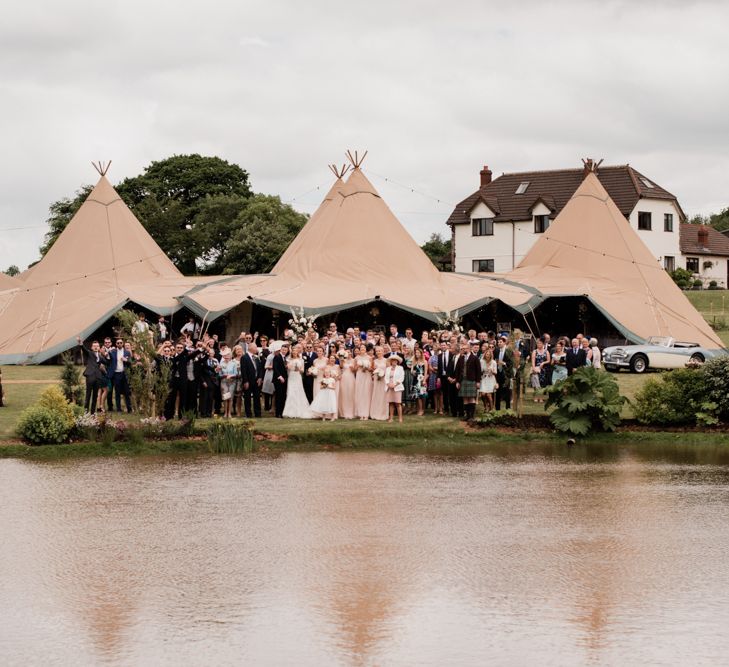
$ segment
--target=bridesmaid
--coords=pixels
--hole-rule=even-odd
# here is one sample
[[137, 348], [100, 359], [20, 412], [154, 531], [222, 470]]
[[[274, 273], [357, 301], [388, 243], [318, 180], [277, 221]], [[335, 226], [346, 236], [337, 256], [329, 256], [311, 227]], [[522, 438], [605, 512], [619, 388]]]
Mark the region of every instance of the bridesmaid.
[[317, 343], [314, 348], [317, 356], [309, 370], [309, 374], [314, 375], [313, 390], [313, 397], [315, 399], [321, 386], [321, 381], [323, 377], [323, 369], [327, 366], [328, 362], [325, 352], [324, 346], [320, 343]]
[[387, 361], [384, 356], [384, 350], [382, 346], [377, 346], [374, 350], [375, 356], [373, 363], [373, 388], [370, 407], [370, 418], [376, 420], [384, 421], [388, 419], [389, 415], [389, 407], [385, 391], [384, 378], [387, 367]]
[[339, 417], [346, 419], [353, 419], [355, 416], [355, 362], [352, 358], [350, 351], [347, 350], [343, 361], [341, 367], [340, 390], [339, 395]]
[[360, 418], [360, 420], [367, 420], [369, 417], [369, 410], [371, 401], [372, 387], [373, 383], [371, 375], [372, 369], [372, 362], [367, 352], [366, 346], [361, 345], [355, 361], [356, 376], [355, 391], [355, 416]]
[[[342, 372], [340, 367], [337, 362], [337, 355], [333, 352], [328, 357], [327, 364], [322, 372], [328, 372], [330, 377], [335, 381], [335, 393], [337, 401], [337, 406], [339, 406], [340, 395], [341, 391], [341, 382]], [[338, 416], [339, 411], [339, 407], [333, 417], [332, 421], [336, 420]]]

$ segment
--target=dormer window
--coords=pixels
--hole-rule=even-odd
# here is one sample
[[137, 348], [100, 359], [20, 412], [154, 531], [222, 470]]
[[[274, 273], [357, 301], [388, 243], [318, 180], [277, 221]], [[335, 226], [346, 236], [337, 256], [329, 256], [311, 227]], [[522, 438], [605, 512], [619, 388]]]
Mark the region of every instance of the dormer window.
[[529, 181], [523, 181], [525, 182], [521, 182], [515, 192], [516, 195], [520, 195], [525, 193], [530, 183]]
[[534, 215], [534, 234], [540, 234], [546, 232], [549, 226], [550, 220], [548, 215]]
[[474, 218], [472, 221], [472, 236], [489, 236], [494, 234], [493, 227], [494, 223], [493, 218]]

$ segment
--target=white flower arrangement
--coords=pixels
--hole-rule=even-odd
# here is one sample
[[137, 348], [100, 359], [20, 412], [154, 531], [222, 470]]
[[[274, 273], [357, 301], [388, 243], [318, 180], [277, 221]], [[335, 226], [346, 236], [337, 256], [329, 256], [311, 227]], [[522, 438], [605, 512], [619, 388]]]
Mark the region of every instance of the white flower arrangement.
[[317, 319], [318, 315], [305, 316], [303, 307], [297, 315], [295, 308], [292, 312], [292, 318], [287, 321], [291, 329], [291, 341], [297, 341], [300, 336], [306, 336], [309, 330], [315, 329], [315, 320]]
[[330, 377], [326, 377], [321, 380], [321, 388], [326, 389], [333, 389], [335, 384], [335, 379]]
[[347, 355], [347, 354], [346, 350], [339, 350], [336, 355], [340, 360], [345, 360]]
[[381, 368], [377, 368], [373, 373], [374, 376], [377, 381], [379, 381], [383, 379], [385, 375], [385, 369]]
[[318, 370], [316, 366], [312, 365], [307, 371], [308, 375], [312, 376], [314, 377], [318, 375]]
[[461, 326], [461, 320], [458, 309], [452, 313], [444, 312], [443, 317], [437, 316], [438, 323], [442, 330], [446, 330], [456, 334], [459, 334], [463, 332], [463, 328]]
[[99, 426], [101, 422], [96, 414], [85, 413], [75, 418], [75, 426], [81, 428], [95, 428]]

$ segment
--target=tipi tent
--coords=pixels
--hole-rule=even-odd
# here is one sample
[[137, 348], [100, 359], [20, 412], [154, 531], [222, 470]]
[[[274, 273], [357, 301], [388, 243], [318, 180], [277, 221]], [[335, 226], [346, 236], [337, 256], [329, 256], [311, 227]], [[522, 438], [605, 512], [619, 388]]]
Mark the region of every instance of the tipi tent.
[[16, 278], [0, 271], [0, 291], [11, 289], [15, 288], [20, 286], [20, 281]]
[[345, 183], [338, 178], [320, 206], [268, 275], [238, 276], [193, 290], [184, 296], [183, 304], [206, 320], [214, 319], [246, 300], [256, 304], [285, 311], [302, 309], [308, 314], [326, 314], [377, 301], [381, 301], [435, 322], [438, 317], [460, 309], [462, 313], [496, 299], [512, 307], [527, 303], [535, 296], [535, 292], [507, 281], [439, 272], [394, 215], [355, 162], [353, 171]]
[[594, 173], [588, 173], [585, 179], [548, 229], [534, 245], [516, 269], [506, 276], [510, 279], [526, 285], [538, 286], [544, 298], [552, 296], [586, 296], [628, 340], [639, 342], [653, 335], [663, 335], [698, 343], [711, 349], [724, 347], [722, 342], [692, 305], [645, 245], [614, 203]]
[[185, 278], [176, 268], [143, 227], [103, 175], [71, 221], [42, 260], [30, 270], [13, 290], [0, 292], [0, 363], [39, 363], [76, 345], [76, 335], [87, 336], [128, 302], [133, 302], [161, 314], [169, 314], [182, 307], [175, 297], [202, 282], [210, 282], [211, 278]]

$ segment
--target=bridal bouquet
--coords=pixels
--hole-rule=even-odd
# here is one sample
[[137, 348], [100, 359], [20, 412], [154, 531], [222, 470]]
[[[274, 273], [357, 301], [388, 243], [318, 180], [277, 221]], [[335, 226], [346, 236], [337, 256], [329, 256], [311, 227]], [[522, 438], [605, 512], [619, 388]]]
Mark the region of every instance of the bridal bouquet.
[[336, 355], [338, 359], [343, 360], [341, 361], [345, 360], [347, 355], [346, 350], [339, 350]]
[[441, 328], [441, 329], [449, 331], [456, 334], [460, 334], [463, 330], [460, 324], [459, 312], [457, 310], [452, 313], [445, 312], [443, 317], [436, 317]]
[[377, 381], [381, 381], [384, 378], [385, 374], [385, 370], [381, 368], [377, 368], [373, 373], [374, 376]]
[[292, 341], [296, 341], [301, 336], [306, 336], [309, 330], [315, 328], [314, 323], [316, 319], [316, 315], [305, 317], [303, 307], [297, 315], [295, 308], [292, 312], [292, 318], [288, 320], [288, 322], [292, 332]]
[[335, 379], [330, 377], [327, 377], [322, 379], [320, 384], [322, 389], [333, 389], [335, 384]]
[[318, 375], [318, 370], [316, 366], [312, 365], [307, 371], [308, 375], [312, 376], [313, 377]]

